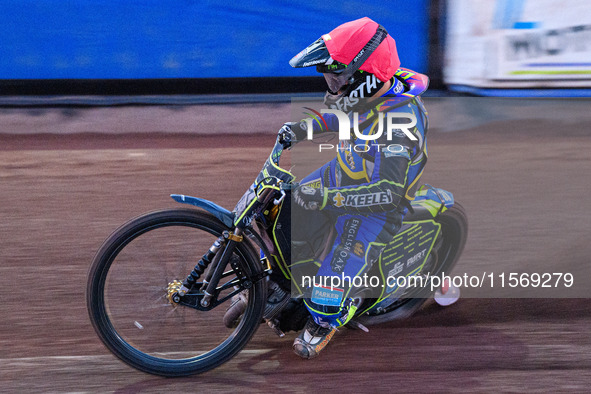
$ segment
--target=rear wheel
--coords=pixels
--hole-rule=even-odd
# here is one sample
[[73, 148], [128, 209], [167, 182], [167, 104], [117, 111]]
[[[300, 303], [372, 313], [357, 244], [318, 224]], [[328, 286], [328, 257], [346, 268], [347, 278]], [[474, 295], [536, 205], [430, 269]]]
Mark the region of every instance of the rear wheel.
[[[426, 263], [427, 268], [423, 274], [429, 274], [430, 277], [443, 275], [441, 274], [449, 275], [457, 262], [465, 246], [468, 232], [468, 225], [467, 216], [464, 208], [460, 203], [455, 202], [453, 207], [447, 209], [438, 216], [436, 220], [441, 224], [441, 229], [440, 234]], [[387, 307], [388, 312], [376, 315], [364, 315], [360, 316], [355, 320], [362, 324], [367, 325], [373, 325], [395, 320], [408, 318], [420, 308], [429, 298], [434, 292], [430, 290], [430, 286], [418, 289], [416, 293], [410, 294], [407, 297], [401, 298], [393, 304]]]
[[463, 251], [467, 239], [468, 229], [468, 225], [467, 216], [465, 210], [461, 204], [457, 202], [452, 207], [441, 213], [437, 220], [442, 226], [440, 238], [437, 247], [434, 247], [434, 252], [436, 255], [437, 262], [430, 271], [431, 276], [438, 275], [444, 272], [450, 273]]
[[[256, 281], [246, 291], [248, 301], [239, 324], [232, 328], [226, 328], [222, 320], [230, 300], [208, 311], [202, 311], [169, 302], [167, 292], [185, 278], [206, 251], [227, 228], [212, 215], [196, 210], [176, 209], [150, 213], [132, 220], [115, 231], [105, 242], [95, 257], [89, 274], [87, 292], [87, 305], [91, 321], [99, 337], [111, 352], [131, 366], [145, 372], [166, 376], [181, 376], [205, 372], [227, 361], [245, 346], [258, 328], [264, 310], [266, 288], [263, 280]], [[253, 249], [245, 242], [240, 242], [234, 250], [232, 259], [239, 262], [246, 275], [255, 275], [263, 270]], [[227, 271], [219, 286], [238, 277], [229, 263]], [[231, 285], [218, 299], [236, 290]]]

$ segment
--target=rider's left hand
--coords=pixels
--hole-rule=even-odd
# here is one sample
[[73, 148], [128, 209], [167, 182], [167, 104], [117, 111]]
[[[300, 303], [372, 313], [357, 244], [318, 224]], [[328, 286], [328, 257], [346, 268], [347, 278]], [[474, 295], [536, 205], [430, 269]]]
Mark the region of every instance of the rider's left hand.
[[292, 192], [293, 201], [299, 205], [303, 208], [307, 210], [316, 210], [323, 209], [325, 204], [324, 199], [324, 188], [315, 188], [308, 186], [297, 186]]

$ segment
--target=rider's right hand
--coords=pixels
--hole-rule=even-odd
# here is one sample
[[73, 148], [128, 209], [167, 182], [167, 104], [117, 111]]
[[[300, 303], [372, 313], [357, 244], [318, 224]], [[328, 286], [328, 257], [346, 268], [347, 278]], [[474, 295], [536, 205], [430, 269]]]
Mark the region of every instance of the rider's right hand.
[[304, 122], [289, 122], [285, 123], [278, 133], [278, 140], [282, 145], [284, 149], [289, 149], [297, 142], [302, 140], [306, 137], [307, 133]]

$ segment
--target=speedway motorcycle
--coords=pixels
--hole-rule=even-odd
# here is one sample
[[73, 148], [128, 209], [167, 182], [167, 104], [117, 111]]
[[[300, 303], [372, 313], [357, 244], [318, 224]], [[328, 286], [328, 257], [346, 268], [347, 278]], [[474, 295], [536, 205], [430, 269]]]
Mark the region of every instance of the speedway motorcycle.
[[[175, 194], [170, 197], [191, 207], [150, 212], [131, 220], [113, 232], [99, 249], [92, 263], [87, 283], [87, 305], [90, 319], [99, 337], [109, 350], [127, 364], [144, 372], [165, 376], [184, 376], [208, 371], [228, 361], [246, 346], [262, 323], [266, 322], [280, 337], [285, 331], [302, 329], [309, 315], [300, 296], [291, 297], [278, 314], [267, 316], [265, 310], [275, 285], [290, 293], [289, 229], [289, 197], [294, 175], [278, 165], [284, 147], [278, 139], [258, 176], [232, 211], [204, 199]], [[376, 298], [360, 299], [355, 317], [346, 326], [357, 328], [411, 316], [436, 293], [440, 298], [448, 289], [447, 285], [434, 289], [428, 285], [408, 287], [386, 281], [386, 277], [423, 278], [450, 273], [463, 250], [467, 235], [467, 218], [463, 208], [448, 191], [423, 184], [408, 208], [402, 228], [386, 246], [370, 270], [387, 284]], [[244, 302], [238, 313], [234, 313], [237, 299]]]

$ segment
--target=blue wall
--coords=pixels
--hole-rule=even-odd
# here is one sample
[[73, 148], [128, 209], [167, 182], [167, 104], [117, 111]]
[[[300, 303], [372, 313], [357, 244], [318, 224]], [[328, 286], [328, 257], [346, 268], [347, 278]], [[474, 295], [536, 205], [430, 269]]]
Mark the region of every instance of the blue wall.
[[242, 1], [224, 2], [189, 0], [80, 0], [0, 0], [0, 79], [113, 79], [301, 76], [315, 75], [313, 68], [294, 70], [288, 64], [289, 59], [321, 35], [344, 22], [366, 16], [382, 24], [396, 40], [403, 67], [425, 72], [427, 67], [428, 0], [363, 1], [359, 0], [293, 2], [264, 0], [255, 2]]

